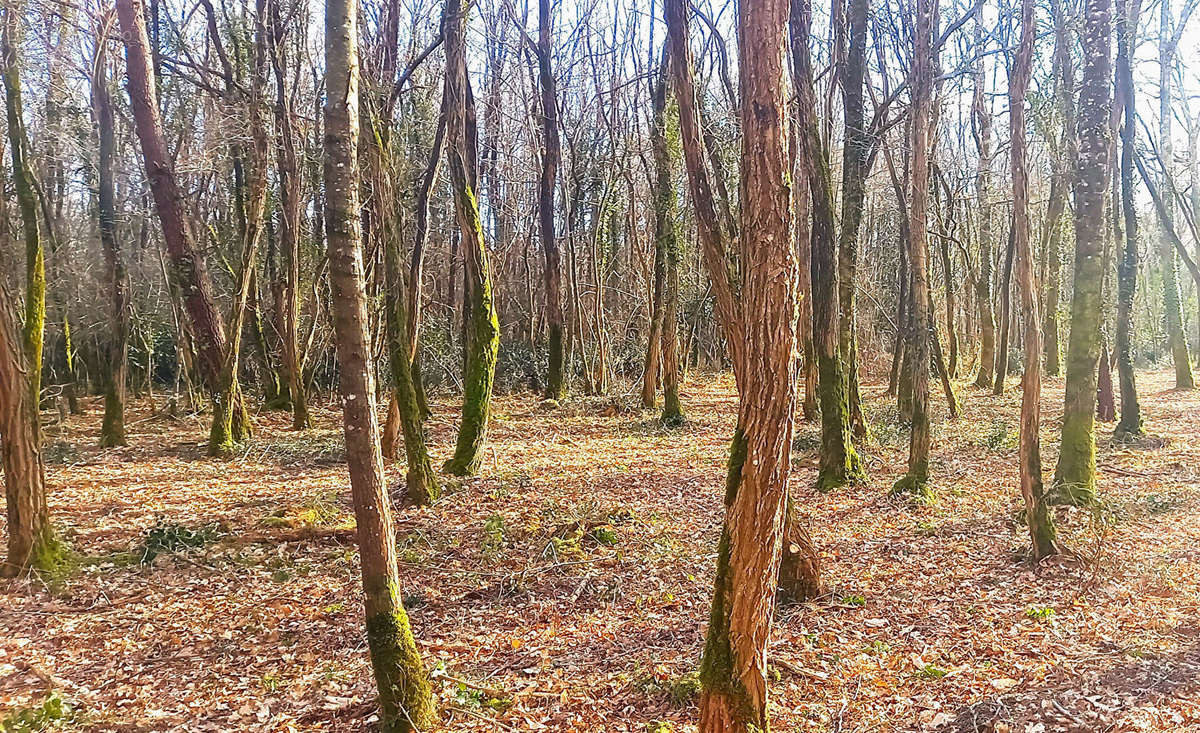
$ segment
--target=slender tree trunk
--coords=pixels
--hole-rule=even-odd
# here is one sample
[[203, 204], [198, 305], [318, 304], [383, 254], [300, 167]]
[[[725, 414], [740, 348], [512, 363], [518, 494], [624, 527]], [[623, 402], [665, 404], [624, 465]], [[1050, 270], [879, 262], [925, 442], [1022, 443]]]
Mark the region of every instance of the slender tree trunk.
[[146, 172], [163, 232], [163, 240], [171, 262], [169, 273], [173, 289], [177, 291], [189, 318], [200, 362], [200, 371], [210, 395], [217, 400], [221, 391], [226, 341], [225, 330], [214, 300], [211, 280], [204, 261], [185, 219], [183, 194], [177, 185], [171, 157], [168, 153], [159, 112], [150, 60], [150, 48], [146, 30], [143, 0], [117, 0], [116, 7], [126, 51], [127, 86], [137, 135], [140, 141]]
[[1078, 155], [1074, 174], [1075, 248], [1071, 317], [1066, 358], [1066, 375], [1061, 447], [1054, 480], [1054, 499], [1080, 505], [1090, 504], [1095, 498], [1095, 444], [1094, 429], [1097, 393], [1096, 368], [1101, 352], [1101, 332], [1106, 231], [1105, 204], [1111, 174], [1110, 141], [1112, 7], [1111, 0], [1086, 0], [1080, 35], [1083, 63], [1077, 122]]
[[114, 118], [108, 80], [109, 67], [107, 38], [113, 19], [112, 13], [107, 13], [98, 21], [92, 83], [93, 113], [97, 122], [99, 150], [97, 171], [98, 199], [97, 213], [101, 247], [104, 254], [108, 283], [111, 289], [110, 314], [112, 330], [106, 356], [105, 410], [99, 443], [104, 447], [123, 446], [127, 444], [124, 422], [124, 411], [129, 331], [129, 299], [127, 274], [117, 238], [113, 170], [115, 139]]
[[1008, 369], [1011, 328], [1012, 324], [1011, 291], [1012, 276], [1015, 258], [1015, 242], [1010, 221], [1007, 246], [1000, 284], [999, 334], [995, 358], [993, 393], [997, 395], [1003, 394], [1005, 381]]
[[1024, 331], [1024, 372], [1020, 420], [1019, 459], [1020, 483], [1032, 545], [1033, 560], [1040, 560], [1057, 552], [1053, 519], [1044, 500], [1039, 431], [1040, 426], [1042, 353], [1041, 332], [1033, 270], [1027, 156], [1025, 101], [1032, 72], [1035, 19], [1033, 0], [1021, 0], [1021, 33], [1009, 82], [1010, 138], [1010, 168], [1013, 184], [1013, 227], [1016, 256], [1017, 279], [1020, 288]]
[[443, 103], [447, 112], [447, 156], [458, 224], [462, 234], [465, 273], [470, 304], [467, 352], [464, 373], [464, 398], [462, 416], [454, 456], [446, 462], [443, 471], [462, 476], [477, 473], [486, 437], [499, 339], [499, 324], [495, 308], [488, 250], [485, 243], [477, 195], [476, 146], [474, 104], [466, 71], [464, 27], [470, 4], [461, 0], [447, 0], [443, 23], [443, 44], [446, 55], [446, 79]]
[[[1193, 389], [1195, 385], [1184, 328], [1178, 279], [1178, 262], [1175, 248], [1167, 232], [1172, 227], [1174, 219], [1174, 196], [1168, 196], [1163, 199], [1165, 219], [1158, 244], [1163, 276], [1163, 289], [1164, 319], [1168, 344], [1174, 364], [1177, 389]], [[1171, 29], [1171, 0], [1163, 0], [1160, 4], [1159, 71], [1159, 150], [1165, 173], [1168, 177], [1173, 162], [1172, 127], [1173, 114], [1172, 103], [1174, 97], [1172, 85], [1176, 48]]]
[[794, 200], [796, 243], [798, 271], [797, 285], [799, 302], [798, 313], [798, 335], [802, 360], [801, 377], [803, 383], [802, 416], [807, 423], [818, 419], [818, 373], [813, 335], [813, 295], [811, 261], [812, 256], [810, 219], [811, 207], [810, 189], [804, 165], [797, 154], [797, 163], [794, 167], [792, 192]]
[[290, 398], [293, 430], [307, 429], [310, 423], [302, 369], [299, 336], [300, 301], [300, 256], [299, 247], [302, 200], [297, 145], [299, 136], [292, 107], [287, 76], [289, 70], [287, 56], [286, 29], [280, 13], [280, 2], [269, 2], [271, 63], [275, 78], [274, 116], [276, 136], [275, 148], [280, 210], [279, 225], [281, 260], [283, 275], [279, 312], [282, 374]]
[[977, 388], [990, 389], [994, 382], [995, 350], [995, 321], [993, 313], [992, 286], [993, 239], [990, 189], [992, 152], [991, 141], [992, 115], [985, 88], [983, 19], [977, 15], [974, 34], [974, 45], [977, 56], [973, 70], [973, 99], [972, 104], [973, 134], [979, 161], [976, 182], [977, 205], [980, 219], [978, 228], [979, 250], [979, 274], [975, 285], [980, 324], [980, 341], [979, 370], [975, 383]]
[[933, 100], [933, 77], [937, 51], [931, 44], [938, 11], [937, 0], [914, 0], [914, 54], [911, 74], [912, 96], [912, 161], [909, 206], [909, 261], [912, 273], [912, 329], [911, 358], [913, 403], [907, 474], [893, 485], [893, 492], [910, 494], [920, 500], [929, 500], [933, 495], [928, 485], [931, 439], [929, 410], [930, 318], [929, 300], [927, 222], [929, 198], [929, 171], [931, 127]]
[[1121, 399], [1120, 417], [1114, 434], [1121, 437], [1142, 435], [1142, 420], [1136, 386], [1132, 354], [1133, 307], [1137, 281], [1138, 259], [1138, 225], [1134, 194], [1133, 164], [1136, 123], [1135, 89], [1133, 85], [1132, 64], [1133, 45], [1140, 11], [1140, 0], [1124, 0], [1117, 21], [1118, 50], [1117, 61], [1117, 84], [1123, 111], [1123, 123], [1121, 129], [1121, 156], [1120, 160], [1121, 204], [1124, 222], [1124, 239], [1121, 257], [1118, 263], [1116, 337], [1118, 380]]
[[40, 440], [40, 426], [36, 418], [40, 407], [46, 310], [46, 276], [45, 253], [39, 225], [39, 202], [32, 171], [28, 160], [29, 144], [24, 121], [18, 50], [19, 17], [13, 4], [8, 4], [3, 10], [3, 27], [0, 31], [0, 52], [3, 56], [3, 79], [8, 137], [12, 161], [12, 178], [20, 214], [25, 248], [26, 284], [24, 310], [23, 336], [24, 365], [29, 371], [27, 383], [31, 407], [35, 416], [34, 428], [35, 444]]
[[560, 255], [555, 230], [554, 202], [557, 173], [561, 155], [561, 144], [559, 136], [556, 84], [551, 67], [552, 45], [552, 17], [550, 0], [539, 0], [539, 37], [535, 52], [537, 58], [542, 130], [542, 163], [538, 186], [538, 217], [544, 261], [543, 271], [549, 352], [549, 364], [545, 395], [549, 399], [562, 399], [566, 393], [566, 377], [564, 363], [564, 321], [562, 304]]
[[811, 194], [811, 274], [813, 294], [813, 339], [817, 358], [822, 434], [817, 487], [825, 490], [862, 480], [864, 475], [859, 457], [853, 445], [848, 380], [838, 341], [839, 328], [838, 307], [839, 287], [838, 250], [831, 178], [824, 147], [820, 139], [811, 55], [808, 45], [811, 7], [805, 0], [794, 0], [791, 8], [790, 41], [793, 51], [793, 76], [798, 98], [798, 140], [799, 156], [805, 168]]
[[342, 399], [347, 461], [354, 504], [363, 581], [367, 641], [379, 694], [381, 730], [402, 733], [430, 729], [437, 717], [427, 675], [401, 600], [390, 501], [384, 489], [383, 463], [378, 440], [374, 374], [370, 360], [358, 195], [358, 113], [357, 2], [353, 0], [327, 0], [325, 30], [326, 82], [324, 179], [327, 201], [325, 221], [328, 246], [331, 294]]

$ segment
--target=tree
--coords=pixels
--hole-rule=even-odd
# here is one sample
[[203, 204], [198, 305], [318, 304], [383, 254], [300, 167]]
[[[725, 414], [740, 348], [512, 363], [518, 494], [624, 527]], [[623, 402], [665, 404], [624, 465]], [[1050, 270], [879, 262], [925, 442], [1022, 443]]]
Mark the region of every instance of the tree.
[[818, 487], [823, 490], [863, 480], [864, 475], [860, 459], [853, 445], [852, 437], [849, 382], [839, 343], [838, 284], [836, 224], [833, 204], [832, 181], [816, 115], [817, 108], [813, 67], [809, 47], [811, 4], [796, 0], [792, 3], [789, 29], [797, 97], [797, 145], [810, 190], [811, 222], [811, 278], [813, 297], [813, 337], [818, 373], [818, 385], [822, 431]]
[[[654, 173], [652, 194], [654, 198], [655, 276], [657, 284], [660, 265], [662, 272], [661, 304], [655, 319], [659, 321], [658, 328], [651, 328], [652, 337], [658, 337], [664, 396], [662, 422], [675, 423], [684, 419], [679, 394], [678, 320], [680, 253], [677, 204], [672, 173], [679, 149], [678, 112], [669, 88], [666, 66], [653, 93], [653, 127], [652, 138]], [[648, 365], [643, 385], [650, 384], [651, 403], [653, 401], [653, 384], [657, 377], [657, 369], [651, 375]]]
[[358, 5], [356, 0], [327, 0], [325, 23], [326, 84], [324, 174], [326, 201], [325, 220], [334, 326], [336, 336], [346, 449], [363, 581], [367, 642], [379, 694], [381, 730], [403, 733], [428, 729], [437, 720], [431, 689], [401, 598], [389, 497], [385, 491], [376, 406], [375, 378], [370, 359], [358, 189]]
[[[1195, 385], [1183, 324], [1176, 252], [1168, 232], [1174, 221], [1174, 197], [1168, 197], [1162, 200], [1165, 216], [1158, 243], [1159, 256], [1162, 267], [1164, 319], [1168, 344], [1175, 368], [1175, 384], [1177, 389], [1193, 389]], [[1172, 79], [1178, 45], [1188, 17], [1196, 6], [1196, 2], [1189, 2], [1184, 15], [1175, 30], [1171, 28], [1171, 0], [1162, 0], [1160, 7], [1160, 33], [1158, 41], [1159, 91], [1159, 139], [1160, 157], [1168, 173], [1173, 160], [1172, 131], [1173, 110], [1172, 105], [1174, 94]]]
[[931, 438], [929, 409], [930, 317], [929, 301], [927, 224], [929, 193], [930, 139], [932, 135], [933, 77], [937, 51], [933, 44], [933, 29], [936, 24], [937, 0], [915, 0], [913, 56], [910, 79], [912, 99], [912, 165], [909, 202], [908, 260], [911, 270], [911, 341], [907, 349], [912, 355], [912, 412], [907, 473], [893, 485], [893, 492], [910, 494], [922, 501], [932, 497], [928, 485]]
[[41, 204], [28, 157], [30, 147], [24, 120], [18, 51], [18, 36], [19, 18], [13, 3], [4, 5], [3, 27], [0, 31], [0, 52], [3, 56], [3, 80], [8, 138], [12, 160], [12, 179], [19, 208], [25, 246], [25, 295], [23, 332], [23, 348], [29, 375], [27, 382], [34, 418], [34, 434], [40, 441], [40, 428], [36, 420], [41, 398], [44, 337], [46, 314], [46, 276], [45, 253], [41, 236], [39, 210]]
[[110, 11], [98, 20], [92, 76], [92, 106], [98, 132], [97, 193], [97, 212], [100, 241], [104, 256], [111, 296], [110, 314], [112, 330], [107, 352], [105, 402], [105, 411], [101, 431], [100, 444], [105, 447], [122, 446], [127, 444], [124, 422], [124, 408], [126, 389], [127, 355], [129, 335], [129, 284], [117, 233], [114, 191], [113, 161], [115, 144], [114, 118], [108, 78], [108, 33], [114, 19]]
[[1102, 286], [1104, 277], [1105, 201], [1111, 174], [1111, 127], [1109, 122], [1112, 69], [1112, 0], [1086, 0], [1080, 34], [1083, 62], [1078, 103], [1077, 129], [1078, 151], [1074, 176], [1074, 269], [1069, 334], [1066, 358], [1066, 373], [1060, 454], [1054, 477], [1054, 500], [1080, 505], [1090, 504], [1095, 498], [1095, 446], [1094, 425], [1096, 417], [1097, 367], [1101, 352]]
[[1124, 228], [1124, 239], [1117, 270], [1117, 283], [1116, 348], [1119, 392], [1121, 397], [1120, 415], [1114, 434], [1121, 437], [1142, 435], [1142, 421], [1132, 357], [1133, 302], [1136, 291], [1138, 262], [1138, 228], [1137, 213], [1134, 201], [1134, 142], [1136, 134], [1136, 106], [1132, 67], [1133, 48], [1140, 11], [1140, 0], [1122, 0], [1122, 7], [1117, 20], [1117, 91], [1121, 104], [1123, 119], [1120, 135], [1121, 142], [1120, 163], [1121, 205]]
[[[140, 141], [145, 169], [162, 229], [163, 239], [171, 264], [169, 272], [172, 288], [177, 292], [190, 319], [190, 327], [197, 349], [204, 383], [215, 403], [219, 403], [226, 388], [226, 333], [214, 298], [212, 284], [203, 255], [198, 248], [186, 219], [183, 194], [176, 179], [172, 158], [168, 152], [156, 95], [143, 0], [116, 0], [116, 8], [126, 52], [127, 86], [136, 133]], [[210, 451], [221, 452], [231, 445], [235, 436], [225, 431], [227, 409], [214, 407]], [[230, 403], [233, 421], [241, 423], [243, 410]]]
[[973, 65], [972, 132], [979, 160], [976, 181], [976, 192], [978, 213], [979, 271], [975, 285], [980, 334], [979, 372], [974, 384], [978, 388], [989, 389], [993, 386], [995, 359], [995, 322], [992, 303], [992, 275], [993, 245], [990, 191], [992, 150], [991, 143], [992, 114], [986, 91], [986, 76], [984, 71], [985, 46], [982, 17], [977, 15], [974, 33], [974, 46], [977, 54]]
[[555, 231], [554, 194], [558, 168], [561, 156], [556, 86], [551, 64], [552, 44], [552, 17], [550, 0], [539, 0], [538, 10], [539, 26], [538, 42], [532, 46], [537, 59], [542, 131], [542, 156], [538, 187], [538, 221], [544, 259], [543, 280], [549, 347], [549, 363], [545, 394], [548, 399], [561, 399], [566, 394], [566, 378], [564, 364], [564, 321], [562, 305], [560, 255]]
[[464, 23], [470, 4], [461, 0], [448, 0], [441, 24], [446, 61], [444, 102], [447, 118], [447, 157], [456, 215], [461, 233], [464, 256], [464, 302], [467, 308], [465, 334], [464, 390], [462, 416], [454, 455], [444, 466], [444, 471], [461, 476], [474, 474], [478, 469], [486, 437], [499, 340], [499, 324], [495, 307], [489, 257], [483, 230], [477, 194], [476, 140], [474, 103], [466, 70]]
[[1042, 248], [1046, 263], [1044, 299], [1045, 307], [1043, 326], [1045, 367], [1047, 375], [1058, 376], [1061, 370], [1061, 357], [1058, 310], [1061, 297], [1062, 240], [1065, 227], [1064, 216], [1066, 201], [1071, 186], [1072, 167], [1077, 156], [1075, 133], [1073, 40], [1065, 4], [1060, 0], [1055, 0], [1052, 5], [1055, 42], [1053, 63], [1056, 107], [1061, 120], [1061, 133], [1053, 151], [1050, 191], [1042, 237]]
[[738, 424], [731, 448], [725, 498], [726, 515], [718, 550], [716, 581], [701, 671], [700, 730], [707, 732], [767, 730], [766, 646], [769, 635], [784, 526], [796, 387], [792, 359], [796, 341], [796, 259], [791, 240], [791, 198], [787, 174], [783, 42], [789, 7], [783, 0], [741, 5], [738, 10], [740, 118], [743, 133], [740, 242], [736, 254], [730, 251], [728, 231], [718, 215], [704, 161], [688, 38], [688, 13], [683, 0], [665, 2], [672, 73], [679, 110], [681, 140], [705, 266], [712, 280], [717, 311], [730, 348], [739, 393]]
[[1010, 165], [1013, 188], [1013, 233], [1016, 255], [1016, 274], [1020, 290], [1024, 331], [1024, 361], [1023, 388], [1020, 419], [1019, 457], [1021, 493], [1024, 500], [1026, 517], [1032, 541], [1033, 559], [1039, 560], [1056, 552], [1053, 519], [1044, 500], [1039, 431], [1040, 425], [1042, 352], [1041, 333], [1033, 271], [1025, 114], [1025, 102], [1032, 72], [1035, 20], [1033, 0], [1021, 0], [1021, 31], [1009, 83], [1010, 137], [1011, 142]]

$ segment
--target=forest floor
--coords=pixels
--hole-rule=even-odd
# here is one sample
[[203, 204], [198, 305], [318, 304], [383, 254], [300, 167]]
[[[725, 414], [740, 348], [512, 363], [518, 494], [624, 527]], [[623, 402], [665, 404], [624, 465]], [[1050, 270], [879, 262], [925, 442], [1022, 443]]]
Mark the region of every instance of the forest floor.
[[[1103, 514], [1063, 510], [1058, 522], [1073, 557], [1033, 567], [1021, 558], [1028, 536], [1013, 520], [1018, 501], [1016, 446], [1018, 378], [1002, 398], [962, 385], [963, 415], [951, 422], [935, 392], [934, 506], [914, 506], [886, 495], [905, 462], [908, 440], [879, 384], [866, 386], [875, 439], [865, 452], [869, 483], [823, 495], [813, 491], [816, 426], [799, 428], [792, 491], [823, 555], [826, 595], [816, 602], [781, 610], [771, 643], [772, 713], [778, 731], [1003, 731], [1200, 730], [1200, 392], [1172, 392], [1168, 373], [1146, 372], [1139, 381], [1149, 438], [1135, 445], [1113, 445], [1103, 424], [1099, 458]], [[362, 635], [357, 564], [338, 412], [327, 405], [314, 410], [316, 429], [293, 433], [283, 413], [259, 414], [255, 440], [232, 462], [204, 456], [204, 416], [175, 420], [132, 409], [129, 449], [97, 450], [100, 403], [90, 403], [88, 415], [46, 428], [51, 512], [76, 553], [76, 571], [52, 582], [27, 581], [4, 588], [0, 600], [0, 721], [22, 715], [69, 730], [358, 731], [374, 721], [374, 693]], [[664, 429], [653, 412], [628, 409], [634, 398], [570, 400], [549, 412], [530, 393], [498, 397], [481, 478], [453, 483], [433, 508], [397, 507], [395, 518], [406, 604], [440, 698], [445, 731], [694, 731], [695, 683], [722, 515], [721, 488], [735, 405], [731, 378], [696, 375], [685, 388], [686, 425]], [[1063, 381], [1052, 379], [1045, 392], [1044, 464], [1053, 470]], [[449, 451], [457, 416], [454, 402], [439, 401], [431, 424], [435, 463]]]

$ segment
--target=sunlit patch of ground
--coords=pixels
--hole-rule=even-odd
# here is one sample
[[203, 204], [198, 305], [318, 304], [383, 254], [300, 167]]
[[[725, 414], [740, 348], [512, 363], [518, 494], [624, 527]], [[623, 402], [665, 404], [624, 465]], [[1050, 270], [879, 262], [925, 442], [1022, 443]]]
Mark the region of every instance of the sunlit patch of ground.
[[[1002, 398], [961, 385], [963, 416], [950, 423], [935, 391], [934, 506], [913, 507], [885, 495], [906, 461], [907, 439], [879, 385], [866, 387], [876, 441], [865, 450], [869, 484], [828, 494], [813, 492], [814, 427], [800, 426], [792, 491], [824, 556], [826, 597], [781, 613], [772, 644], [772, 712], [780, 731], [1011, 730], [1181, 730], [1200, 727], [1200, 580], [1200, 393], [1171, 391], [1167, 373], [1145, 373], [1139, 383], [1150, 441], [1113, 446], [1101, 425], [1100, 471], [1104, 513], [1062, 512], [1058, 523], [1075, 557], [1034, 568], [1020, 559], [1028, 539], [1015, 520], [1017, 379]], [[0, 718], [22, 710], [72, 730], [361, 730], [371, 727], [374, 696], [361, 633], [358, 576], [337, 412], [326, 405], [313, 410], [318, 429], [297, 435], [281, 413], [259, 414], [255, 441], [233, 462], [204, 457], [204, 417], [172, 421], [132, 409], [129, 449], [96, 450], [99, 404], [87, 416], [47, 430], [52, 513], [78, 555], [77, 572], [54, 583], [8, 587], [0, 606]], [[686, 385], [687, 424], [665, 429], [630, 398], [571, 400], [550, 412], [531, 394], [498, 397], [481, 478], [448, 484], [446, 496], [432, 509], [397, 508], [395, 517], [406, 604], [436, 682], [447, 730], [693, 731], [695, 672], [701, 648], [721, 516], [720, 486], [735, 410], [730, 378], [697, 376]], [[1049, 380], [1045, 393], [1044, 464], [1053, 472], [1062, 380]], [[441, 400], [431, 426], [436, 463], [450, 451], [456, 404]]]

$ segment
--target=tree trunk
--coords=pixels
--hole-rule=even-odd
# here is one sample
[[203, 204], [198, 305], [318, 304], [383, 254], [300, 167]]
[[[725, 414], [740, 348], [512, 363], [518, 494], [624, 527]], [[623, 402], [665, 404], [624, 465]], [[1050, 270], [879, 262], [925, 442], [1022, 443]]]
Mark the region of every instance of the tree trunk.
[[813, 340], [817, 358], [822, 434], [817, 487], [826, 490], [862, 480], [864, 476], [859, 457], [853, 446], [849, 395], [849, 383], [839, 344], [838, 300], [839, 296], [838, 250], [832, 188], [828, 161], [820, 139], [811, 55], [808, 45], [811, 5], [805, 0], [794, 0], [791, 10], [790, 40], [793, 50], [793, 78], [797, 92], [798, 140], [799, 156], [805, 168], [811, 194], [811, 274], [813, 294]]
[[272, 1], [269, 5], [271, 61], [276, 83], [274, 110], [276, 137], [275, 148], [280, 210], [279, 225], [281, 260], [283, 275], [279, 312], [282, 374], [291, 404], [293, 429], [302, 430], [311, 426], [301, 365], [301, 354], [299, 337], [300, 299], [300, 257], [299, 246], [302, 200], [297, 147], [298, 137], [287, 78], [289, 70], [287, 56], [286, 29], [280, 13], [280, 3]]
[[[654, 182], [653, 186], [656, 263], [656, 278], [660, 256], [663, 268], [663, 295], [659, 320], [660, 347], [664, 402], [661, 418], [664, 423], [677, 423], [683, 420], [683, 411], [679, 396], [679, 361], [678, 316], [680, 253], [681, 246], [677, 223], [677, 205], [672, 172], [679, 148], [678, 113], [668, 88], [666, 68], [654, 91], [654, 131], [652, 138], [654, 165]], [[654, 389], [650, 389], [651, 405]], [[647, 391], [643, 386], [643, 398]]]
[[1120, 417], [1114, 433], [1119, 438], [1142, 435], [1142, 421], [1135, 379], [1132, 351], [1133, 307], [1137, 281], [1138, 259], [1138, 224], [1134, 193], [1133, 164], [1136, 123], [1135, 89], [1133, 85], [1132, 64], [1133, 45], [1140, 8], [1140, 0], [1123, 0], [1123, 6], [1117, 20], [1118, 51], [1117, 60], [1117, 85], [1123, 111], [1120, 166], [1121, 200], [1124, 228], [1124, 242], [1118, 266], [1117, 292], [1116, 341], [1118, 382], [1121, 400]]
[[1054, 523], [1045, 501], [1040, 451], [1041, 372], [1042, 364], [1041, 331], [1034, 280], [1027, 164], [1025, 101], [1032, 72], [1035, 20], [1033, 0], [1021, 0], [1021, 33], [1009, 82], [1010, 140], [1010, 168], [1013, 184], [1013, 235], [1016, 253], [1016, 274], [1020, 289], [1024, 330], [1024, 363], [1023, 388], [1020, 419], [1019, 458], [1020, 484], [1032, 545], [1033, 560], [1037, 561], [1056, 553]]
[[1011, 286], [1015, 255], [1015, 242], [1010, 220], [1008, 240], [1000, 284], [999, 335], [995, 357], [993, 394], [998, 395], [1003, 394], [1008, 368], [1010, 339], [1012, 322], [1011, 295]]
[[401, 600], [390, 501], [384, 489], [383, 463], [378, 440], [374, 374], [370, 360], [358, 194], [358, 104], [357, 3], [353, 0], [327, 0], [325, 30], [326, 82], [324, 180], [327, 200], [325, 222], [328, 246], [331, 296], [342, 398], [347, 461], [354, 504], [363, 581], [367, 639], [379, 696], [381, 729], [405, 733], [432, 728], [437, 718], [428, 678]]
[[23, 574], [31, 568], [44, 571], [53, 570], [62, 559], [62, 548], [55, 536], [49, 519], [42, 457], [40, 451], [38, 410], [32, 399], [30, 381], [34, 372], [29, 367], [22, 336], [18, 335], [14, 310], [4, 290], [0, 288], [0, 447], [6, 495], [8, 547], [6, 560], [0, 568], [0, 576], [11, 577]]
[[[1163, 277], [1164, 322], [1168, 344], [1175, 370], [1175, 385], [1177, 389], [1193, 389], [1195, 385], [1183, 323], [1176, 251], [1168, 233], [1174, 222], [1174, 196], [1168, 196], [1163, 199], [1165, 220], [1159, 238], [1158, 245]], [[1164, 181], [1169, 176], [1174, 157], [1171, 137], [1173, 114], [1172, 103], [1174, 95], [1172, 87], [1176, 48], [1171, 29], [1171, 0], [1162, 0], [1160, 6], [1159, 69], [1159, 153], [1164, 169]]]
[[858, 285], [858, 242], [863, 214], [866, 179], [869, 173], [867, 162], [869, 144], [864, 116], [863, 90], [866, 68], [868, 0], [849, 0], [849, 42], [842, 79], [845, 137], [843, 148], [841, 228], [838, 239], [837, 261], [838, 275], [838, 348], [845, 367], [851, 427], [856, 440], [864, 441], [869, 438], [869, 430], [862, 408], [858, 374], [855, 291]]
[[114, 118], [108, 84], [109, 69], [107, 39], [113, 17], [108, 12], [98, 21], [92, 83], [93, 113], [97, 122], [99, 150], [97, 173], [98, 195], [98, 224], [101, 247], [104, 254], [108, 284], [111, 289], [110, 314], [112, 330], [106, 352], [105, 410], [101, 430], [100, 443], [102, 447], [127, 446], [124, 422], [124, 411], [129, 331], [129, 304], [128, 279], [117, 238], [113, 170], [115, 139]]
[[183, 194], [178, 187], [162, 128], [151, 66], [143, 0], [117, 0], [116, 7], [126, 51], [127, 86], [137, 135], [141, 145], [146, 172], [163, 232], [163, 240], [172, 265], [169, 270], [172, 287], [178, 292], [190, 320], [205, 386], [214, 400], [219, 399], [226, 348], [225, 330], [214, 300], [211, 280], [204, 261], [185, 219]]
[[1111, 0], [1087, 0], [1080, 37], [1083, 63], [1077, 122], [1078, 155], [1074, 174], [1075, 246], [1071, 322], [1067, 346], [1065, 391], [1060, 453], [1054, 479], [1055, 500], [1081, 505], [1089, 504], [1095, 500], [1095, 447], [1094, 428], [1097, 390], [1096, 369], [1101, 350], [1100, 330], [1103, 315], [1104, 245], [1106, 238], [1105, 202], [1111, 173], [1109, 122], [1111, 102]]
[[12, 177], [20, 214], [25, 246], [26, 284], [23, 331], [24, 364], [29, 371], [27, 385], [35, 420], [34, 425], [35, 447], [40, 438], [40, 426], [35, 418], [40, 408], [46, 311], [46, 283], [45, 252], [40, 233], [38, 209], [39, 203], [32, 172], [28, 159], [29, 144], [23, 116], [18, 34], [20, 19], [11, 3], [3, 10], [3, 27], [0, 31], [0, 52], [3, 56], [3, 78], [8, 136], [12, 160]]
[[562, 399], [566, 393], [566, 377], [564, 363], [564, 321], [562, 304], [560, 255], [555, 230], [554, 202], [557, 172], [561, 154], [561, 144], [559, 136], [556, 83], [551, 69], [552, 41], [552, 17], [550, 0], [539, 0], [538, 12], [539, 24], [539, 37], [535, 52], [537, 58], [542, 130], [542, 162], [538, 185], [538, 217], [544, 261], [545, 302], [549, 352], [549, 364], [545, 395], [549, 399]]
[[911, 314], [913, 339], [910, 345], [913, 402], [907, 474], [895, 483], [892, 492], [909, 494], [918, 500], [927, 501], [933, 497], [928, 485], [931, 439], [929, 410], [930, 318], [929, 299], [927, 221], [929, 198], [929, 176], [930, 140], [932, 136], [933, 80], [937, 51], [932, 45], [933, 30], [936, 24], [937, 0], [916, 0], [914, 7], [914, 52], [911, 76], [912, 92], [912, 161], [909, 206], [909, 261], [912, 273]]
[[992, 300], [992, 278], [993, 240], [990, 196], [991, 162], [992, 158], [991, 137], [992, 114], [985, 88], [983, 19], [977, 15], [974, 33], [976, 59], [973, 70], [973, 97], [971, 113], [974, 122], [973, 133], [979, 160], [976, 181], [977, 204], [980, 218], [978, 228], [979, 250], [979, 274], [975, 284], [980, 323], [980, 339], [979, 370], [975, 383], [977, 388], [990, 389], [994, 381], [995, 351], [995, 325]]
[[447, 156], [458, 224], [462, 234], [465, 273], [470, 303], [467, 352], [464, 370], [464, 403], [454, 456], [446, 462], [443, 470], [458, 476], [472, 475], [478, 471], [487, 431], [499, 340], [499, 324], [494, 303], [488, 250], [485, 242], [477, 196], [476, 141], [474, 125], [474, 104], [466, 71], [464, 27], [470, 4], [461, 0], [447, 0], [443, 23], [443, 41], [446, 57], [446, 75], [444, 102], [447, 113]]

